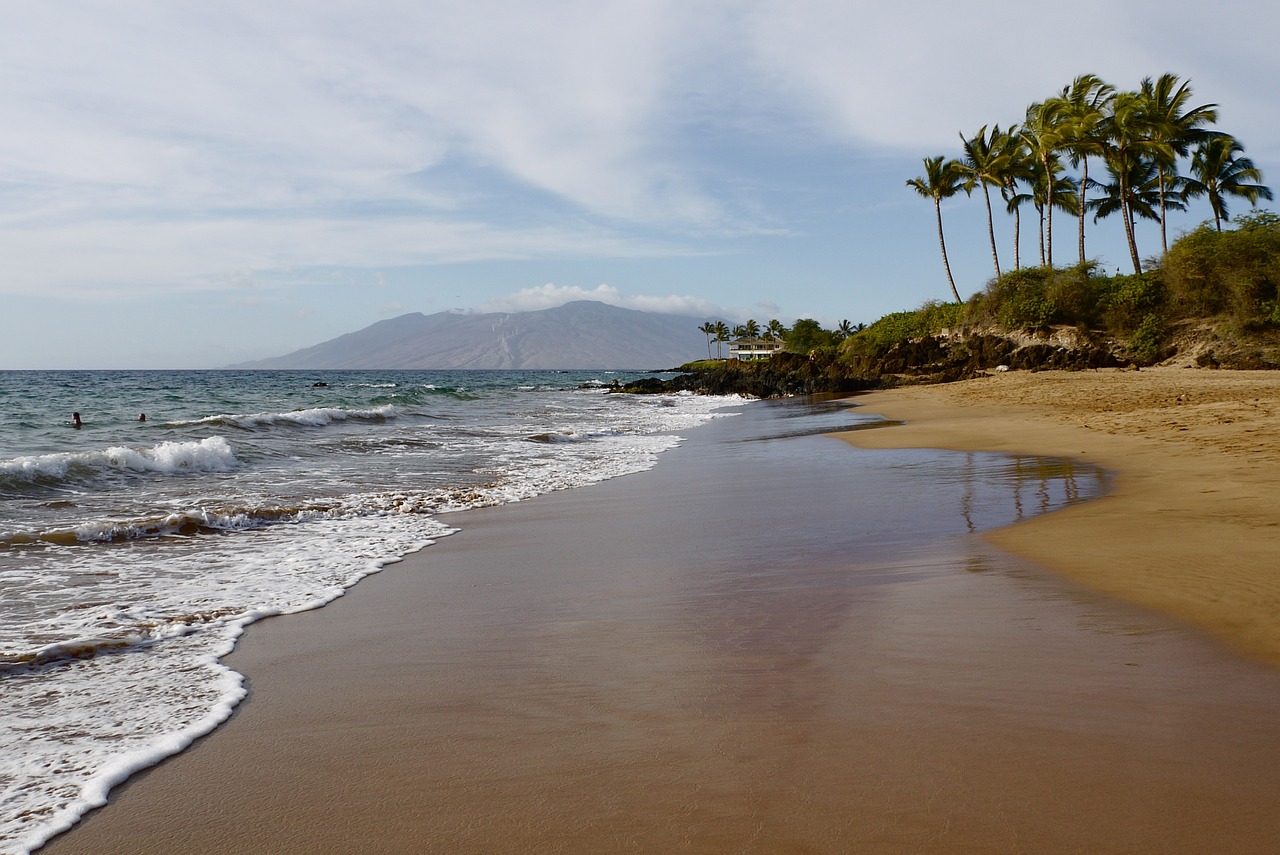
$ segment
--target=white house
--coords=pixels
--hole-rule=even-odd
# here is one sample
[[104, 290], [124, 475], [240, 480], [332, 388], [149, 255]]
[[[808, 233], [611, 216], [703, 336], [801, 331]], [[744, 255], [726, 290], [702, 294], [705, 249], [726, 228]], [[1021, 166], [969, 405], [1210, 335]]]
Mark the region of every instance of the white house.
[[774, 354], [783, 350], [784, 344], [781, 340], [774, 339], [772, 340], [755, 337], [743, 337], [731, 341], [729, 345], [729, 358], [746, 361], [770, 359]]

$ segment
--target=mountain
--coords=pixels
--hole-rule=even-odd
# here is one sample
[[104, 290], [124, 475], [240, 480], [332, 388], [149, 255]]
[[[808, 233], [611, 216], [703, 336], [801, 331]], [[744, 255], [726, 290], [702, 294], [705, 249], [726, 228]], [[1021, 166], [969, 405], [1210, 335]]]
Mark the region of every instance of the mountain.
[[515, 313], [464, 314], [448, 312], [427, 315], [412, 313], [376, 323], [361, 330], [283, 356], [239, 364], [230, 367], [246, 369], [654, 369], [673, 367], [706, 356], [706, 336], [698, 330], [707, 319], [635, 311], [593, 301], [576, 301], [552, 309]]

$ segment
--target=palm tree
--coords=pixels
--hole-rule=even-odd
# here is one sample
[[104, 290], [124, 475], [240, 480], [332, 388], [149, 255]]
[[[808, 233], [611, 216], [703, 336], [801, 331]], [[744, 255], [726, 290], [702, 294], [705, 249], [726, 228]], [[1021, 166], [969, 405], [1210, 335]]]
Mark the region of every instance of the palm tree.
[[716, 331], [715, 325], [709, 321], [703, 324], [699, 329], [702, 332], [707, 336], [708, 358], [711, 359], [711, 347], [712, 337]]
[[1000, 133], [997, 125], [989, 136], [984, 125], [971, 139], [960, 135], [965, 156], [959, 167], [965, 179], [964, 186], [966, 193], [970, 193], [979, 185], [982, 189], [986, 206], [989, 235], [996, 278], [1000, 277], [1001, 273], [994, 231], [994, 224], [989, 192], [991, 186], [1003, 188], [1002, 173], [1005, 167], [1005, 157], [998, 140]]
[[773, 337], [779, 340], [785, 340], [787, 330], [778, 319], [773, 319], [768, 322], [767, 328]]
[[1016, 125], [1007, 131], [997, 135], [996, 145], [1001, 153], [1001, 167], [998, 173], [1001, 185], [1001, 194], [1006, 204], [1006, 210], [1014, 217], [1014, 234], [1013, 245], [1015, 270], [1020, 269], [1020, 205], [1029, 198], [1018, 191], [1018, 183], [1023, 182], [1031, 182], [1033, 178], [1032, 161]]
[[1046, 200], [1045, 210], [1047, 218], [1043, 232], [1047, 238], [1047, 250], [1043, 261], [1048, 266], [1052, 267], [1052, 215], [1055, 205], [1050, 203], [1056, 197], [1057, 189], [1054, 185], [1060, 166], [1057, 153], [1066, 149], [1068, 136], [1067, 104], [1059, 99], [1049, 100], [1031, 105], [1027, 110], [1024, 123], [1019, 132], [1038, 167], [1039, 180], [1044, 186], [1040, 188], [1041, 197]]
[[1154, 158], [1133, 157], [1128, 160], [1123, 172], [1117, 174], [1116, 170], [1121, 168], [1121, 164], [1106, 161], [1113, 180], [1106, 184], [1091, 180], [1092, 186], [1103, 191], [1103, 196], [1088, 202], [1095, 214], [1094, 221], [1118, 212], [1123, 217], [1135, 273], [1141, 273], [1142, 269], [1137, 250], [1135, 232], [1135, 217], [1158, 221], [1160, 217], [1159, 167]]
[[1185, 181], [1183, 196], [1188, 199], [1207, 196], [1213, 212], [1216, 230], [1221, 231], [1222, 221], [1230, 219], [1225, 196], [1234, 196], [1248, 200], [1251, 205], [1256, 205], [1258, 198], [1273, 200], [1272, 190], [1261, 184], [1262, 175], [1250, 158], [1240, 156], [1244, 150], [1243, 145], [1229, 135], [1219, 135], [1201, 141], [1192, 154], [1190, 166], [1191, 177]]
[[1072, 166], [1080, 169], [1078, 212], [1078, 235], [1079, 263], [1083, 266], [1086, 262], [1085, 237], [1085, 224], [1087, 203], [1086, 189], [1089, 185], [1089, 157], [1103, 155], [1105, 139], [1102, 130], [1108, 109], [1115, 96], [1115, 88], [1091, 73], [1075, 77], [1071, 84], [1063, 89], [1059, 99], [1063, 106], [1065, 144]]
[[717, 321], [714, 326], [715, 328], [715, 340], [717, 344], [717, 358], [722, 358], [723, 350], [721, 344], [729, 340], [729, 330], [727, 324], [723, 321]]
[[1029, 197], [1033, 203], [1039, 215], [1039, 249], [1041, 266], [1052, 266], [1051, 248], [1052, 244], [1052, 213], [1055, 208], [1076, 215], [1079, 202], [1077, 194], [1078, 189], [1075, 179], [1063, 174], [1065, 168], [1059, 160], [1055, 158], [1050, 161], [1049, 166], [1053, 173], [1049, 179], [1045, 177], [1044, 168], [1037, 163], [1032, 171], [1033, 177], [1032, 192]]
[[1095, 219], [1117, 212], [1121, 213], [1135, 274], [1143, 272], [1138, 254], [1134, 226], [1135, 215], [1158, 219], [1159, 215], [1154, 208], [1138, 209], [1147, 204], [1140, 199], [1141, 194], [1133, 182], [1154, 179], [1151, 167], [1154, 160], [1152, 143], [1148, 140], [1143, 97], [1135, 92], [1120, 92], [1114, 97], [1111, 109], [1101, 125], [1104, 139], [1103, 161], [1112, 179], [1110, 185], [1091, 181], [1090, 186], [1103, 188], [1108, 192], [1107, 198], [1091, 202], [1090, 206], [1095, 212]]
[[1166, 73], [1154, 81], [1149, 77], [1141, 81], [1140, 94], [1148, 138], [1153, 156], [1157, 159], [1159, 170], [1160, 223], [1163, 253], [1168, 251], [1166, 220], [1168, 202], [1172, 188], [1179, 180], [1176, 171], [1177, 159], [1186, 156], [1193, 145], [1216, 134], [1203, 127], [1217, 122], [1216, 104], [1208, 104], [1185, 110], [1192, 93], [1189, 80], [1180, 83], [1176, 75]]
[[852, 324], [847, 319], [840, 321], [840, 322], [837, 328], [837, 334], [842, 339], [848, 338], [854, 334], [855, 330]]
[[961, 188], [961, 178], [958, 165], [955, 161], [940, 156], [924, 159], [925, 172], [923, 176], [908, 180], [905, 184], [916, 191], [920, 195], [934, 201], [938, 233], [945, 272], [956, 302], [962, 302], [954, 281], [947, 256], [941, 211], [941, 200], [955, 195]]
[[760, 330], [759, 324], [753, 319], [748, 319], [743, 328], [745, 337], [750, 338], [759, 338]]

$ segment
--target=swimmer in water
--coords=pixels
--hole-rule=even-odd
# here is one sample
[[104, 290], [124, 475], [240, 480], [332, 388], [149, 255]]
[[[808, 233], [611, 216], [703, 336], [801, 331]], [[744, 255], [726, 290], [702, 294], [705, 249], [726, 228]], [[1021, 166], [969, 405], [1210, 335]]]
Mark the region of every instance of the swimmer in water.
[[73, 412], [72, 421], [72, 426], [77, 429], [82, 428], [82, 420], [79, 412]]
[[138, 422], [144, 422], [146, 421], [146, 417], [145, 413], [141, 413], [138, 418]]

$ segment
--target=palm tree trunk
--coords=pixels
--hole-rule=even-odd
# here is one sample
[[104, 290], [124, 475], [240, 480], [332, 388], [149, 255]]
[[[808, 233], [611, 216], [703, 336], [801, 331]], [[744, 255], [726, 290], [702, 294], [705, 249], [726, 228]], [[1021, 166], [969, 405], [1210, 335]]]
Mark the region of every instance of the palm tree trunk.
[[937, 225], [942, 257], [944, 264], [944, 268], [952, 291], [957, 303], [962, 302], [953, 278], [945, 246], [945, 242], [940, 204], [940, 200], [935, 199], [935, 208], [937, 220]]
[[984, 185], [983, 189], [988, 218], [989, 236], [991, 246], [996, 277], [998, 280], [1001, 276], [1001, 273], [994, 231], [993, 215], [989, 195], [989, 189]]
[[1131, 259], [1136, 275], [1142, 272], [1141, 264], [1136, 244], [1136, 231], [1134, 221], [1128, 205], [1126, 204], [1121, 212], [1124, 220], [1126, 231], [1126, 237], [1131, 255]]
[[1039, 245], [1040, 267], [1046, 266], [1045, 239], [1045, 213], [1043, 205], [1037, 207], [1039, 218], [1039, 231], [1038, 235], [1039, 241]]
[[1126, 232], [1126, 236], [1130, 252], [1135, 274], [1141, 274], [1141, 265], [1137, 250], [1135, 230], [1129, 196], [1130, 188], [1125, 177], [1122, 173], [1119, 177], [1120, 191], [1120, 209]]
[[1013, 211], [1014, 215], [1014, 252], [1015, 270], [1020, 270], [1020, 211], [1016, 206]]
[[1045, 157], [1043, 163], [1046, 184], [1045, 193], [1047, 213], [1046, 232], [1046, 238], [1047, 250], [1045, 262], [1045, 266], [1052, 268], [1052, 213], [1054, 206], [1054, 179], [1050, 159]]
[[1160, 218], [1160, 224], [1162, 247], [1162, 253], [1167, 255], [1168, 251], [1166, 221], [1167, 221], [1165, 176], [1163, 170], [1160, 170], [1159, 175]]
[[1083, 267], [1086, 262], [1085, 235], [1086, 203], [1086, 191], [1088, 180], [1088, 156], [1082, 158], [1082, 177], [1080, 186], [1079, 201], [1080, 205], [1078, 238], [1079, 250], [1079, 264]]

